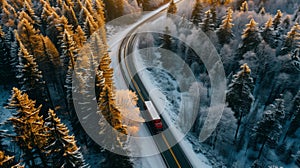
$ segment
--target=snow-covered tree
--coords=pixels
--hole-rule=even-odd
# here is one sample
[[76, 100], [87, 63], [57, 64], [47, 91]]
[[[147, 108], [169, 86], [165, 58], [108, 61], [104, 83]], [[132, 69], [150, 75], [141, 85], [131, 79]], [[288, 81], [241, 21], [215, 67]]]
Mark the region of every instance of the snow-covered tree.
[[167, 12], [169, 14], [176, 14], [177, 12], [177, 7], [175, 3], [174, 4], [174, 0], [170, 0], [172, 1], [169, 3], [169, 6]]
[[247, 1], [244, 1], [241, 6], [240, 9], [240, 11], [245, 12], [249, 11], [248, 10], [248, 5]]
[[[8, 108], [16, 109], [16, 113], [8, 120], [13, 124], [15, 136], [14, 134], [13, 138], [20, 147], [24, 153], [23, 159], [26, 165], [34, 167], [40, 165], [47, 167], [46, 150], [45, 148], [47, 144], [48, 140], [47, 129], [44, 125], [44, 121], [42, 117], [43, 116], [39, 116], [42, 105], [36, 107], [36, 102], [30, 99], [26, 93], [22, 93], [19, 89], [13, 88], [12, 96], [9, 104]], [[37, 162], [36, 158], [40, 158], [40, 162]]]
[[291, 29], [288, 33], [285, 39], [283, 47], [280, 52], [280, 55], [284, 55], [291, 51], [292, 51], [298, 47], [299, 47], [300, 37], [300, 25], [299, 25], [296, 23]]
[[220, 44], [225, 45], [223, 44], [228, 44], [233, 37], [234, 36], [232, 30], [232, 28], [234, 24], [232, 22], [232, 14], [233, 12], [231, 8], [228, 8], [226, 16], [224, 16], [222, 23], [222, 24], [217, 32], [218, 37]]
[[287, 15], [283, 21], [282, 24], [284, 29], [289, 29], [291, 25], [292, 22], [291, 19], [290, 15]]
[[246, 52], [251, 50], [257, 47], [261, 41], [259, 33], [257, 26], [257, 23], [253, 20], [255, 19], [251, 19], [249, 23], [249, 24], [246, 25], [246, 30], [245, 28], [242, 34], [242, 43], [238, 50], [238, 55], [239, 58], [246, 53]]
[[[17, 79], [19, 79], [19, 83], [21, 87], [21, 90], [26, 92], [31, 98], [36, 100], [38, 104], [46, 103], [49, 105], [50, 98], [48, 93], [46, 87], [45, 83], [43, 79], [42, 73], [39, 69], [34, 57], [31, 55], [29, 53], [21, 41], [20, 44], [20, 49], [18, 54], [19, 58], [19, 65], [17, 66], [18, 70]], [[43, 113], [46, 110], [48, 109], [43, 109]]]
[[0, 150], [0, 166], [3, 168], [11, 168], [14, 164], [14, 156], [8, 156], [7, 154], [6, 156], [4, 152]]
[[242, 124], [243, 124], [242, 120], [250, 111], [251, 105], [253, 101], [252, 91], [253, 89], [253, 80], [250, 75], [251, 71], [247, 64], [245, 64], [241, 66], [241, 71], [239, 71], [235, 76], [234, 74], [232, 82], [229, 86], [229, 88], [226, 95], [226, 100], [228, 103], [228, 107], [230, 107], [235, 114], [233, 115], [236, 117], [237, 121], [237, 127], [234, 138], [236, 140], [238, 136], [239, 130]]
[[47, 150], [50, 150], [50, 156], [48, 156], [52, 161], [52, 166], [55, 167], [78, 168], [85, 168], [89, 167], [85, 162], [83, 156], [80, 151], [80, 147], [79, 149], [76, 144], [75, 137], [70, 135], [69, 136], [69, 131], [67, 127], [62, 123], [53, 110], [49, 110], [48, 113], [48, 117], [45, 119], [46, 125], [49, 130], [50, 137], [49, 140], [49, 144], [51, 144], [47, 146]]
[[[124, 146], [126, 141], [126, 135], [128, 134], [128, 130], [127, 126], [123, 125], [122, 120], [121, 112], [120, 111], [117, 107], [115, 96], [111, 88], [107, 85], [105, 85], [100, 96], [99, 101], [99, 108], [101, 110], [97, 113], [102, 116], [99, 122], [100, 128], [100, 132], [102, 144], [106, 149], [115, 150], [122, 150], [125, 152]], [[132, 167], [132, 164], [127, 156], [120, 156], [114, 153], [110, 152], [108, 154], [109, 167]]]
[[140, 123], [144, 122], [144, 120], [140, 115], [140, 111], [138, 107], [137, 106], [138, 97], [137, 97], [136, 93], [129, 90], [120, 90], [116, 91], [116, 103], [117, 107], [119, 107], [122, 117], [122, 123], [126, 125], [129, 133], [131, 134], [135, 134], [137, 133], [139, 129]]
[[15, 78], [14, 70], [12, 69], [15, 67], [11, 66], [10, 53], [10, 45], [6, 40], [6, 36], [5, 32], [3, 32], [1, 25], [0, 27], [0, 77], [5, 80], [2, 80], [0, 83], [5, 84], [7, 84], [13, 82]]
[[271, 47], [274, 40], [274, 36], [273, 38], [274, 34], [272, 25], [272, 18], [270, 18], [265, 24], [263, 31], [261, 33], [262, 37], [266, 43], [270, 45]]
[[293, 101], [293, 105], [291, 113], [292, 115], [292, 121], [287, 132], [287, 135], [291, 136], [292, 135], [300, 128], [300, 90], [295, 97]]
[[194, 4], [191, 17], [191, 21], [195, 24], [194, 25], [198, 26], [200, 22], [201, 24], [202, 20], [203, 7], [200, 0], [196, 0], [195, 4]]
[[273, 19], [273, 22], [272, 20], [273, 24], [274, 30], [278, 30], [280, 27], [278, 26], [280, 26], [283, 14], [282, 13], [280, 10], [277, 10], [277, 12]]
[[171, 33], [168, 26], [166, 26], [164, 32], [162, 39], [163, 41], [162, 48], [170, 50], [172, 45], [172, 39], [170, 35], [169, 34]]
[[211, 18], [211, 11], [209, 10], [205, 12], [205, 18], [204, 18], [202, 23], [201, 24], [201, 28], [203, 32], [205, 32], [212, 31], [214, 26], [212, 23]]
[[266, 111], [265, 111], [261, 120], [255, 125], [253, 129], [252, 138], [254, 138], [256, 142], [260, 143], [261, 145], [258, 155], [258, 159], [261, 157], [263, 150], [265, 146], [268, 141], [273, 141], [277, 142], [279, 137], [281, 133], [282, 127], [279, 121], [276, 117], [276, 115], [274, 111], [268, 110]]
[[73, 27], [73, 30], [77, 28], [78, 24], [78, 20], [77, 19], [74, 11], [72, 6], [67, 5], [67, 2], [64, 2], [62, 10], [62, 14], [67, 18], [69, 25], [70, 23]]

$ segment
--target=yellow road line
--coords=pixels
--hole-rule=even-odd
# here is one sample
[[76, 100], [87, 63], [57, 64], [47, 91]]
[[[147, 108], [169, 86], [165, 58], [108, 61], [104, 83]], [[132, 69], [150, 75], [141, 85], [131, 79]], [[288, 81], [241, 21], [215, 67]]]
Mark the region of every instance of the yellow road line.
[[[180, 166], [179, 162], [176, 157], [167, 140], [164, 134], [162, 133], [161, 132], [164, 142], [165, 140], [165, 144], [167, 145], [170, 152], [176, 163], [179, 168], [181, 168], [181, 164]], [[145, 102], [143, 95], [142, 95], [140, 90], [136, 82], [134, 81], [136, 80], [132, 80], [133, 84], [135, 87], [143, 102]], [[126, 65], [129, 75], [130, 78], [133, 79], [132, 75], [130, 71], [126, 60], [125, 56], [124, 54], [125, 64]], [[128, 41], [125, 48], [124, 47], [124, 51], [126, 51], [129, 41], [128, 39]], [[131, 37], [130, 35], [129, 39]]]
[[170, 152], [171, 152], [171, 154], [173, 157], [178, 167], [181, 168], [181, 164], [180, 166], [179, 162], [176, 157], [168, 142], [164, 134], [162, 132], [162, 136], [165, 142], [168, 147]]

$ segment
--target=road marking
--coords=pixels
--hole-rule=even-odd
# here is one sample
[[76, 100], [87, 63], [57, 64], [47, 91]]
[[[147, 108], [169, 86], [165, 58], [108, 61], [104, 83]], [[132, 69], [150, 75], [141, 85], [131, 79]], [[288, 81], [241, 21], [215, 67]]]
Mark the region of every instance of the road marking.
[[171, 152], [171, 154], [173, 157], [178, 167], [181, 168], [181, 164], [180, 166], [179, 162], [175, 156], [175, 155], [168, 142], [164, 134], [162, 132], [162, 136], [165, 142], [168, 147], [170, 152]]
[[[130, 72], [129, 67], [125, 58], [125, 55], [127, 54], [124, 53], [125, 64], [129, 74], [129, 76], [132, 80], [133, 78], [132, 82], [141, 98], [144, 103], [145, 101], [143, 95], [142, 95], [140, 90], [137, 84], [132, 76], [131, 71]], [[181, 164], [180, 166], [179, 162], [176, 157], [166, 138], [164, 134], [162, 133], [161, 132], [164, 141], [168, 148], [170, 152], [178, 167], [181, 168]], [[124, 49], [124, 51], [126, 51], [129, 41], [130, 40], [128, 40]], [[132, 36], [128, 37], [131, 38], [131, 37]]]

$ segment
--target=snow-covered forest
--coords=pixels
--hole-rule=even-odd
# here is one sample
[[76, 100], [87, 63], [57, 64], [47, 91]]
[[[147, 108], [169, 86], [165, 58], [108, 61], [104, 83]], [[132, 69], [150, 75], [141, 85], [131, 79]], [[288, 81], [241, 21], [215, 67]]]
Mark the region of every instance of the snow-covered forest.
[[[251, 0], [223, 1], [196, 0], [194, 1], [185, 1], [178, 5], [170, 4], [168, 13], [182, 16], [182, 21], [187, 23], [174, 23], [164, 29], [167, 35], [169, 31], [192, 43], [196, 43], [201, 30], [207, 35], [217, 50], [222, 60], [225, 70], [227, 81], [226, 106], [216, 129], [206, 141], [200, 144], [195, 143], [208, 114], [209, 109], [217, 107], [210, 107], [210, 101], [211, 97], [209, 76], [202, 61], [189, 46], [184, 46], [180, 40], [171, 36], [152, 33], [141, 35], [140, 49], [144, 48], [144, 41], [148, 39], [149, 45], [172, 51], [181, 57], [193, 71], [197, 79], [196, 83], [190, 84], [191, 79], [183, 77], [189, 89], [181, 91], [193, 93], [199, 92], [201, 100], [197, 118], [188, 138], [194, 146], [195, 151], [206, 153], [207, 157], [216, 159], [212, 165], [216, 167], [222, 166], [229, 167], [300, 167], [300, 131], [299, 127], [300, 67], [299, 49], [300, 45], [300, 16], [299, 18], [300, 1]], [[161, 71], [153, 70], [148, 70], [157, 85], [169, 96], [169, 102], [174, 102], [175, 95], [175, 107], [170, 110], [170, 115], [175, 115], [181, 101], [178, 95], [178, 87], [169, 75]], [[152, 66], [157, 66], [163, 69], [168, 68], [168, 63], [172, 61], [172, 57], [164, 57], [158, 49], [152, 57], [147, 56], [143, 58], [145, 63], [152, 59]], [[180, 68], [176, 70], [176, 65], [171, 65], [175, 68], [174, 73], [184, 73]], [[183, 29], [181, 24], [188, 26], [189, 30]]]
[[[300, 16], [300, 0], [185, 0], [177, 5], [173, 0], [0, 0], [0, 7], [0, 133], [0, 167], [6, 168], [11, 167], [61, 167], [74, 168], [95, 167], [124, 168], [137, 167], [135, 158], [116, 154], [105, 149], [130, 151], [126, 146], [127, 139], [124, 135], [135, 135], [139, 129], [139, 125], [122, 116], [127, 116], [143, 123], [137, 104], [138, 98], [134, 92], [127, 90], [116, 90], [110, 54], [108, 50], [106, 22], [130, 13], [154, 10], [164, 4], [169, 3], [166, 13], [177, 15], [188, 21], [189, 31], [182, 32], [179, 26], [166, 27], [165, 32], [171, 31], [195, 44], [200, 31], [205, 33], [214, 45], [222, 60], [227, 80], [226, 105], [219, 123], [212, 135], [205, 141], [200, 143], [198, 137], [208, 115], [209, 107], [211, 97], [209, 76], [203, 63], [192, 50], [177, 39], [167, 35], [155, 34], [141, 35], [142, 42], [148, 42], [147, 46], [151, 46], [172, 51], [181, 57], [192, 70], [198, 81], [191, 84], [188, 76], [185, 83], [186, 89], [179, 92], [199, 93], [201, 101], [196, 116], [196, 120], [186, 139], [193, 145], [194, 151], [205, 155], [213, 167], [233, 167], [237, 168], [248, 167], [256, 168], [273, 167], [300, 167]], [[112, 146], [101, 147], [88, 136], [80, 122], [96, 122], [92, 127], [102, 138], [103, 143], [113, 141]], [[157, 81], [173, 80], [161, 72], [149, 70], [156, 85], [164, 85], [164, 93], [171, 94], [176, 93], [176, 86]], [[73, 96], [82, 94], [88, 97], [90, 88], [94, 88], [98, 110], [89, 108], [90, 100]], [[172, 62], [172, 58], [154, 57], [149, 61], [163, 67], [165, 62]], [[82, 118], [75, 113], [74, 102], [78, 102], [80, 110], [84, 112]], [[95, 76], [95, 86], [91, 87], [86, 75]], [[173, 111], [177, 110], [178, 102], [169, 99]], [[104, 120], [118, 131], [113, 131], [103, 124]], [[79, 86], [72, 86], [72, 80], [78, 81]], [[111, 137], [105, 137], [108, 132], [114, 132]], [[139, 49], [145, 47], [139, 43]], [[78, 64], [88, 68], [81, 68]], [[72, 72], [76, 72], [75, 79]]]

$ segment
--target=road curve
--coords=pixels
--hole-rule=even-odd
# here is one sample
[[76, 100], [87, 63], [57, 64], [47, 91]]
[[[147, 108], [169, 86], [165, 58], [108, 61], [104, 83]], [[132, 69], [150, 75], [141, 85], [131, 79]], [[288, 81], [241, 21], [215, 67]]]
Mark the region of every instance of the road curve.
[[[127, 84], [132, 90], [136, 92], [139, 98], [138, 104], [142, 111], [144, 107], [144, 101], [149, 100], [149, 94], [146, 89], [138, 75], [132, 75], [132, 72], [136, 72], [136, 69], [133, 60], [127, 59], [123, 59], [128, 55], [132, 53], [134, 45], [136, 41], [136, 36], [134, 33], [137, 28], [148, 21], [155, 18], [159, 15], [157, 14], [150, 18], [138, 25], [128, 33], [127, 37], [124, 38], [119, 48], [119, 61], [121, 65], [121, 71], [124, 78]], [[169, 131], [161, 133], [155, 136], [154, 140], [165, 162], [167, 167], [172, 168], [188, 168], [193, 167], [190, 162], [181, 148], [180, 144], [177, 144], [170, 148], [169, 142], [174, 142], [176, 140], [173, 134]], [[161, 116], [164, 127], [165, 130], [168, 127], [166, 122]], [[152, 135], [155, 134], [152, 128], [148, 124], [147, 126]], [[161, 151], [164, 149], [168, 149], [167, 151]], [[121, 63], [124, 61], [124, 64]], [[152, 103], [155, 105], [155, 102]]]

